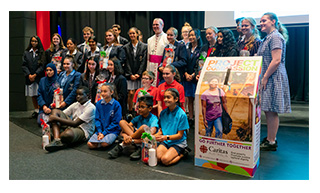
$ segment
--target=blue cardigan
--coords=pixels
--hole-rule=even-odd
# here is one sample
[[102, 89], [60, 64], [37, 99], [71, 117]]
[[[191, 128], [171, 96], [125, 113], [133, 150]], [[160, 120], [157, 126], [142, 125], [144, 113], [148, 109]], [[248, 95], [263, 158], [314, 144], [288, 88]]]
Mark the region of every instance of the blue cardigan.
[[122, 112], [120, 103], [114, 99], [111, 99], [111, 101], [107, 103], [106, 103], [104, 99], [100, 99], [96, 104], [95, 124], [96, 128], [96, 134], [102, 133], [105, 136], [112, 133], [118, 135], [120, 134], [121, 129], [119, 125], [120, 119], [121, 121], [122, 116], [121, 112]]
[[68, 106], [75, 102], [76, 100], [76, 90], [78, 89], [80, 82], [81, 73], [78, 72], [74, 70], [67, 76], [67, 78], [66, 82], [64, 86], [61, 86], [61, 82], [66, 71], [64, 71], [60, 73], [58, 78], [57, 81], [62, 89], [63, 89], [63, 93], [64, 101], [67, 105]]

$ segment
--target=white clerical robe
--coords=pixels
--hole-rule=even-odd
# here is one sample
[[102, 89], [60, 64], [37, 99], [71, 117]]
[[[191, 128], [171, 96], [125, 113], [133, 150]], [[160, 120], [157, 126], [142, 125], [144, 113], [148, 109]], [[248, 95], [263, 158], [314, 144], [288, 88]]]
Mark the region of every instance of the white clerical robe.
[[150, 71], [154, 72], [155, 76], [155, 79], [153, 83], [152, 82], [152, 86], [157, 86], [159, 81], [158, 74], [158, 67], [162, 61], [162, 58], [165, 46], [169, 43], [167, 39], [167, 33], [166, 35], [163, 31], [162, 33], [158, 35], [159, 36], [154, 35], [147, 40], [148, 48], [148, 55], [147, 70]]

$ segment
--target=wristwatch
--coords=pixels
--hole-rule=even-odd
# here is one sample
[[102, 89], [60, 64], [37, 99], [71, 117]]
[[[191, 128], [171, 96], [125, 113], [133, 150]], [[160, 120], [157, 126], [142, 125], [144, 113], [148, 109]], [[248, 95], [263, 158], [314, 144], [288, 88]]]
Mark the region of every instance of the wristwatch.
[[168, 134], [166, 137], [167, 140], [170, 140], [170, 138]]

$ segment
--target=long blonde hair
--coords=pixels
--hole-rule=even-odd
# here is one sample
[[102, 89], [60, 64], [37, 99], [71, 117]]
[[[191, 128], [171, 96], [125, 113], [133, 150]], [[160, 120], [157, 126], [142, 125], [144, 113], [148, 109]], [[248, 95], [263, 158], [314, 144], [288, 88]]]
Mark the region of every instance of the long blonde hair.
[[249, 51], [253, 48], [254, 42], [256, 38], [260, 39], [260, 34], [258, 29], [257, 28], [256, 22], [254, 18], [250, 17], [247, 17], [243, 19], [240, 22], [240, 27], [241, 25], [244, 20], [248, 21], [253, 28], [253, 32], [249, 39], [248, 43], [246, 45], [245, 43], [245, 47], [247, 47]]

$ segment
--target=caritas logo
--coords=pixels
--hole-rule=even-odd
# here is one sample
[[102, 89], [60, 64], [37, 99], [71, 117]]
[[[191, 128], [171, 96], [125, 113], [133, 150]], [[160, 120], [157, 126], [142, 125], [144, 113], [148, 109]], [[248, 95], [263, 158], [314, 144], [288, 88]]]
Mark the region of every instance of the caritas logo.
[[209, 150], [208, 149], [205, 145], [201, 145], [200, 147], [200, 151], [203, 153], [205, 153]]

